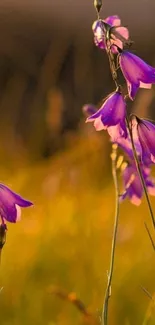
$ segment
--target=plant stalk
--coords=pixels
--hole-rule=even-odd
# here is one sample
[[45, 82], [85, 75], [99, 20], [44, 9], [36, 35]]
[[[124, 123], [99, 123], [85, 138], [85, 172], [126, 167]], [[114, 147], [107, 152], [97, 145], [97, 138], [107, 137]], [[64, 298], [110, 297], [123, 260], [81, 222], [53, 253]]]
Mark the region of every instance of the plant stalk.
[[111, 157], [112, 161], [112, 173], [114, 182], [116, 197], [115, 202], [116, 200], [115, 207], [115, 213], [114, 224], [112, 242], [111, 252], [110, 263], [110, 267], [108, 275], [108, 279], [107, 286], [105, 294], [104, 302], [103, 306], [102, 321], [102, 325], [107, 325], [108, 321], [108, 309], [109, 299], [111, 295], [111, 286], [113, 274], [114, 267], [115, 255], [116, 242], [118, 225], [119, 213], [119, 190], [117, 176], [116, 166], [117, 150], [117, 146], [115, 145], [113, 145], [113, 149]]

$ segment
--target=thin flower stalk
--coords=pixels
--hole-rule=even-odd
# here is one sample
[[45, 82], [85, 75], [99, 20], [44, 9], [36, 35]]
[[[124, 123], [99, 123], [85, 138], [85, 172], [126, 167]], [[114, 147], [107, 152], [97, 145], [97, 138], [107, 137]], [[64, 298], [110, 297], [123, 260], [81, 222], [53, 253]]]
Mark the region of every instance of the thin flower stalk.
[[111, 157], [112, 161], [112, 173], [114, 182], [115, 192], [115, 215], [113, 233], [112, 242], [111, 253], [110, 264], [110, 268], [108, 274], [108, 279], [105, 296], [103, 307], [102, 320], [102, 325], [107, 325], [108, 319], [108, 309], [109, 299], [111, 295], [111, 287], [113, 275], [114, 266], [115, 256], [116, 243], [118, 226], [119, 214], [119, 189], [118, 185], [116, 160], [117, 156], [117, 145], [113, 145], [113, 149]]
[[144, 223], [145, 228], [147, 232], [149, 238], [152, 246], [154, 251], [155, 249], [155, 244], [149, 229], [146, 223]]

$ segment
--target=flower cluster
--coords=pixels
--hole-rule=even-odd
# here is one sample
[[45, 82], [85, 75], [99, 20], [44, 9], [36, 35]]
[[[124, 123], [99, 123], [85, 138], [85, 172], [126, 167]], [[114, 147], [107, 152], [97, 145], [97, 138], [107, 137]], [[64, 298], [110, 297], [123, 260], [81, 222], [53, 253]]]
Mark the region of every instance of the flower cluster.
[[[110, 65], [112, 76], [116, 86], [116, 90], [105, 98], [102, 105], [98, 110], [92, 105], [85, 105], [85, 111], [87, 114], [86, 122], [93, 122], [94, 126], [97, 131], [103, 130], [107, 130], [111, 142], [116, 144], [123, 150], [127, 160], [127, 163], [123, 164], [121, 170], [124, 186], [124, 192], [120, 197], [121, 201], [128, 197], [133, 204], [140, 205], [143, 193], [143, 187], [136, 165], [133, 149], [135, 149], [137, 159], [138, 159], [142, 177], [145, 183], [145, 186], [149, 194], [155, 195], [155, 185], [153, 180], [150, 175], [151, 173], [151, 165], [155, 163], [155, 125], [151, 122], [145, 119], [141, 119], [135, 116], [131, 116], [130, 121], [127, 115], [126, 104], [126, 99], [128, 98], [134, 100], [139, 88], [146, 88], [150, 89], [155, 82], [155, 69], [129, 50], [131, 43], [129, 39], [129, 32], [127, 28], [122, 26], [120, 18], [116, 16], [111, 16], [103, 20], [99, 18], [93, 23], [92, 28], [94, 36], [94, 44], [100, 49], [105, 51], [109, 58]], [[124, 91], [120, 85], [117, 74], [117, 69], [120, 69], [126, 82], [127, 93], [124, 96]]]
[[107, 48], [107, 43], [108, 41], [108, 45], [112, 46], [112, 51], [117, 51], [116, 45], [120, 48], [123, 48], [123, 44], [126, 44], [129, 39], [129, 33], [127, 28], [121, 26], [121, 22], [119, 17], [116, 15], [113, 16], [107, 17], [105, 20], [99, 19], [94, 22], [92, 26], [92, 28], [94, 35], [94, 41], [96, 46], [103, 50]]
[[[118, 146], [122, 149], [127, 159], [127, 163], [123, 164], [122, 163], [121, 169], [123, 180], [125, 190], [124, 192], [120, 197], [120, 201], [124, 200], [127, 196], [133, 204], [138, 205], [142, 202], [141, 201], [143, 194], [143, 188], [137, 169], [134, 159], [134, 158], [131, 141], [129, 135], [127, 139], [119, 138], [117, 142]], [[142, 157], [142, 148], [139, 139], [136, 135], [136, 131], [135, 129], [134, 135], [134, 142], [138, 158], [139, 158], [140, 166], [144, 181], [145, 181], [145, 185], [149, 194], [155, 196], [155, 184], [153, 179], [151, 176], [151, 163], [148, 156], [145, 156], [143, 160]], [[137, 124], [133, 127], [137, 128]]]

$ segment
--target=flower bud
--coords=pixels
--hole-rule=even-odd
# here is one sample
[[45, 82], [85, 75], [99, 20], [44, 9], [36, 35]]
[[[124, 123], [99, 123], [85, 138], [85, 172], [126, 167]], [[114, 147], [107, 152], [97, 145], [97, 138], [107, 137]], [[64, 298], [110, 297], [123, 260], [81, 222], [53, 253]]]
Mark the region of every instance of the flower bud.
[[98, 13], [100, 12], [102, 5], [102, 0], [94, 0], [94, 6]]

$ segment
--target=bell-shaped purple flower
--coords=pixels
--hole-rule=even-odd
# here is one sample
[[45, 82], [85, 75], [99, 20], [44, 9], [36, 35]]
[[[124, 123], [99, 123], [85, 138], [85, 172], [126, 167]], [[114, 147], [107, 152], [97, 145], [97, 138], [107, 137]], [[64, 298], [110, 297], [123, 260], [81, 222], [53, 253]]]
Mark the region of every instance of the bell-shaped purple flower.
[[135, 129], [135, 133], [136, 131], [137, 133], [142, 150], [142, 160], [144, 163], [147, 159], [149, 163], [155, 163], [155, 125], [149, 121], [145, 119], [140, 119], [136, 117], [137, 125], [137, 129]]
[[129, 33], [127, 28], [122, 26], [121, 27], [121, 22], [120, 18], [116, 15], [112, 16], [110, 16], [103, 20], [100, 19], [95, 21], [92, 26], [92, 28], [94, 35], [94, 41], [95, 45], [104, 50], [106, 47], [106, 35], [108, 31], [109, 37], [109, 46], [113, 45], [117, 45], [111, 48], [113, 52], [117, 52], [117, 47], [122, 48], [123, 48], [123, 43], [129, 39]]
[[6, 186], [2, 184], [0, 184], [0, 216], [2, 220], [2, 223], [5, 224], [5, 220], [12, 223], [15, 223], [20, 220], [21, 212], [21, 207], [28, 207], [32, 205], [33, 205], [32, 202], [26, 200], [22, 198], [22, 197], [15, 193]]
[[85, 122], [94, 122], [94, 125], [97, 131], [103, 130], [103, 129], [108, 131], [109, 135], [111, 136], [111, 140], [114, 142], [120, 137], [127, 137], [127, 131], [125, 119], [126, 115], [126, 104], [124, 99], [120, 91], [116, 91], [110, 95], [109, 96], [104, 102], [100, 109], [95, 113], [87, 118]]
[[[132, 203], [138, 206], [140, 205], [142, 199], [143, 193], [143, 189], [140, 178], [135, 165], [129, 165], [123, 170], [122, 174], [125, 190], [125, 191], [122, 196], [121, 194], [120, 201], [121, 201], [125, 199], [128, 196], [131, 202]], [[155, 196], [155, 185], [154, 181], [150, 176], [150, 169], [143, 166], [141, 166], [141, 168], [145, 183], [147, 190], [149, 194]]]
[[128, 93], [130, 98], [133, 100], [139, 88], [146, 88], [150, 89], [153, 83], [154, 85], [155, 81], [155, 68], [152, 67], [145, 62], [140, 58], [134, 54], [128, 51], [119, 51], [121, 52], [119, 56], [119, 61], [122, 72], [126, 80], [128, 88]]

